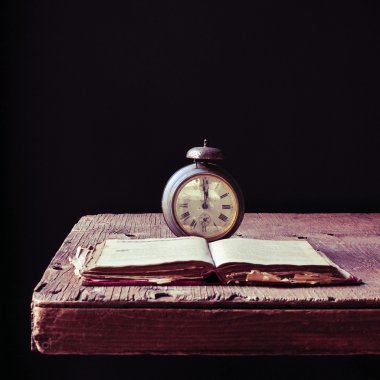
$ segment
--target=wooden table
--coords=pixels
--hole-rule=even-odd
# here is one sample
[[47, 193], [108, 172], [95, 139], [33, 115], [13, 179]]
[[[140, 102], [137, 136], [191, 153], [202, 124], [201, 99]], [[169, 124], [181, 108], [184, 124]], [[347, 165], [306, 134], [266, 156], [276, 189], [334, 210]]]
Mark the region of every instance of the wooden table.
[[47, 354], [174, 354], [231, 355], [380, 354], [380, 214], [246, 214], [237, 236], [268, 239], [307, 239], [314, 247], [323, 251], [339, 265], [366, 282], [360, 286], [343, 286], [290, 288], [223, 286], [137, 286], [83, 287], [67, 259], [75, 252], [77, 246], [89, 246], [108, 238], [143, 238], [172, 236], [160, 214], [103, 214], [82, 217], [69, 234], [53, 259], [34, 291], [32, 305], [32, 349]]

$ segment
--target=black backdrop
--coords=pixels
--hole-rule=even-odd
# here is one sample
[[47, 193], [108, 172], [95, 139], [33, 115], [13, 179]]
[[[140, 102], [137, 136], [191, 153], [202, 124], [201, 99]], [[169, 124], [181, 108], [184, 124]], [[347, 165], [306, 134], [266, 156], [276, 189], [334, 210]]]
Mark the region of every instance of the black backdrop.
[[129, 378], [154, 376], [173, 379], [176, 371], [189, 378], [242, 377], [244, 371], [265, 372], [268, 378], [297, 374], [296, 367], [309, 378], [320, 378], [329, 367], [329, 378], [373, 378], [376, 359], [372, 358], [115, 358], [47, 357], [29, 352], [29, 303], [33, 287], [74, 223], [84, 214], [160, 211], [160, 197], [166, 181], [173, 172], [187, 163], [184, 155], [188, 148], [201, 144], [204, 137], [224, 151], [227, 157], [224, 166], [232, 172], [242, 186], [249, 212], [367, 212], [380, 210], [378, 86], [379, 13], [372, 2], [325, 3], [256, 1], [244, 6], [235, 2], [121, 1], [59, 1], [8, 1], [3, 10], [5, 94], [2, 112], [5, 127], [2, 154], [7, 180], [5, 206], [9, 247], [4, 254], [17, 268], [8, 281], [16, 315], [8, 314], [18, 327], [5, 331], [10, 352], [28, 376], [71, 378], [89, 375], [93, 378], [104, 378], [108, 372]]

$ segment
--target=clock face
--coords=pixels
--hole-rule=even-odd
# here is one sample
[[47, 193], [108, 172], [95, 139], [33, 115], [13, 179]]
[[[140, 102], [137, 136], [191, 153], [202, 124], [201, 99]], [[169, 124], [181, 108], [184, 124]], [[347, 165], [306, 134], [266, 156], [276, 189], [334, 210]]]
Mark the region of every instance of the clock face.
[[222, 178], [218, 176], [210, 174], [200, 174], [192, 177], [185, 181], [177, 190], [174, 196], [174, 216], [179, 226], [189, 235], [198, 235], [210, 239], [215, 239], [224, 235], [234, 226], [238, 213], [238, 204], [235, 192], [229, 183]]

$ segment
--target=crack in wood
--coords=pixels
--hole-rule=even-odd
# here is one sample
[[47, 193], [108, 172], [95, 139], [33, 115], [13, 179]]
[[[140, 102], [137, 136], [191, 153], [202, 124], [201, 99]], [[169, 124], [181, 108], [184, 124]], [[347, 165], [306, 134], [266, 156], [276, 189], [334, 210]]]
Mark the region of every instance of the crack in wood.
[[42, 282], [35, 288], [35, 292], [39, 292], [43, 290], [47, 285], [47, 282]]
[[62, 287], [60, 288], [58, 288], [50, 291], [51, 294], [57, 294], [61, 292], [62, 291]]
[[170, 293], [166, 292], [158, 292], [154, 294], [154, 299], [164, 298], [165, 297], [170, 297], [171, 299], [172, 295]]

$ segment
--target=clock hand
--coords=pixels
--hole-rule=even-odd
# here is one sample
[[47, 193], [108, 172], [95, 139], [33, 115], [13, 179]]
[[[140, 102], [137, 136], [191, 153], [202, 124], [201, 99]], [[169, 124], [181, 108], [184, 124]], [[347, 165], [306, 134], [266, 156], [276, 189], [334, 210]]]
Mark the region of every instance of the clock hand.
[[205, 178], [204, 177], [202, 181], [202, 185], [204, 196], [204, 200], [202, 204], [202, 208], [205, 209], [209, 208], [208, 207], [208, 180]]

